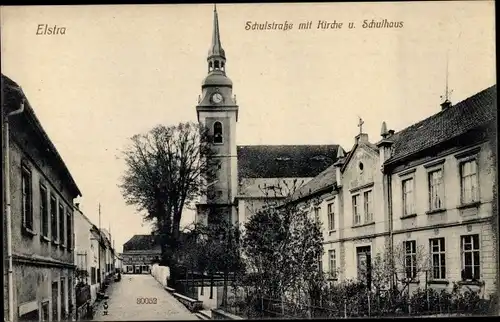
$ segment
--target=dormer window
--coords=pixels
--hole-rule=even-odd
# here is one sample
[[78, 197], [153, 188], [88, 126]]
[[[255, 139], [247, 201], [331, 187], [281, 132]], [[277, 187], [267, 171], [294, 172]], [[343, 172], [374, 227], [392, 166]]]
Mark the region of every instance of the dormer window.
[[222, 144], [223, 142], [223, 138], [222, 123], [218, 121], [216, 122], [215, 122], [213, 126], [214, 134], [214, 140], [213, 140], [215, 144]]

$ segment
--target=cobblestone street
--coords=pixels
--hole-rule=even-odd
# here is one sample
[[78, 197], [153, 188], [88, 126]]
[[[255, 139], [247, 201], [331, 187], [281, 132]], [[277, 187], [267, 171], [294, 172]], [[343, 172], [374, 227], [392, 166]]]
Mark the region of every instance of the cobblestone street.
[[[108, 307], [108, 314], [104, 315], [103, 300], [99, 305], [94, 317], [94, 321], [113, 321], [144, 320], [199, 320], [198, 318], [166, 291], [162, 287], [151, 275], [122, 275], [122, 280], [114, 283], [110, 285], [106, 294], [110, 295], [107, 301]], [[137, 304], [137, 298], [156, 299], [156, 304]]]

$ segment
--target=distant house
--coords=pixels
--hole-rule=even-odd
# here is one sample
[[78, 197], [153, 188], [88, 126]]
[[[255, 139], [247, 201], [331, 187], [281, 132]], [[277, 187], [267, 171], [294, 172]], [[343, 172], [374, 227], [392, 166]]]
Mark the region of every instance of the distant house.
[[[78, 315], [77, 318], [84, 317], [87, 309], [93, 305], [96, 300], [99, 289], [99, 266], [98, 262], [100, 245], [96, 236], [96, 230], [94, 233], [94, 224], [83, 214], [78, 205], [75, 208], [75, 262], [77, 270], [76, 278], [78, 283], [77, 288], [77, 310]], [[90, 291], [88, 295], [85, 290], [87, 287]]]
[[[5, 317], [11, 315], [12, 322], [23, 320], [57, 320], [72, 319], [74, 315], [74, 296], [75, 275], [74, 252], [74, 201], [81, 193], [64, 162], [38, 120], [31, 105], [16, 83], [2, 74], [2, 112], [5, 121], [8, 113], [17, 110], [21, 113], [8, 117], [9, 129], [8, 137], [9, 149], [2, 152], [3, 156], [8, 155], [4, 167], [4, 181], [7, 177], [10, 181], [8, 185], [4, 185], [4, 198], [10, 198], [11, 219], [9, 224], [5, 219], [3, 228], [4, 244], [4, 263], [8, 263], [7, 253], [10, 248], [12, 252], [12, 284], [9, 284], [7, 265], [4, 265], [4, 281], [6, 286], [4, 300]], [[8, 234], [13, 242], [9, 246], [6, 240]], [[24, 111], [19, 109], [24, 105]]]
[[153, 261], [161, 259], [161, 247], [154, 235], [135, 235], [123, 245], [122, 262], [124, 273], [137, 274], [150, 273], [152, 264]]

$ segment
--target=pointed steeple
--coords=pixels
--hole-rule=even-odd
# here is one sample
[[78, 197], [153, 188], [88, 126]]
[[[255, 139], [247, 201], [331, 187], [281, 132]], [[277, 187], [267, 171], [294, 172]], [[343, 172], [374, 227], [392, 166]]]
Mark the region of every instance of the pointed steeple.
[[214, 6], [213, 31], [212, 38], [212, 42], [208, 54], [207, 60], [209, 65], [209, 72], [218, 71], [225, 72], [225, 60], [226, 62], [225, 52], [221, 44], [219, 26], [217, 9], [215, 3]]
[[208, 54], [208, 58], [211, 58], [211, 56], [219, 56], [223, 58], [225, 58], [225, 53], [223, 49], [221, 44], [219, 27], [217, 9], [216, 10], [216, 5], [214, 3], [214, 12], [213, 31], [211, 47]]

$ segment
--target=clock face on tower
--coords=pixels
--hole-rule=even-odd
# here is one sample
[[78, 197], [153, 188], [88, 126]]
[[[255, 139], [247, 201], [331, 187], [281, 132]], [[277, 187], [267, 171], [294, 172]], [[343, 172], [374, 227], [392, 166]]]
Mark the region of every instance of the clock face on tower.
[[212, 96], [212, 101], [217, 104], [222, 102], [223, 100], [223, 96], [219, 93], [214, 93]]

